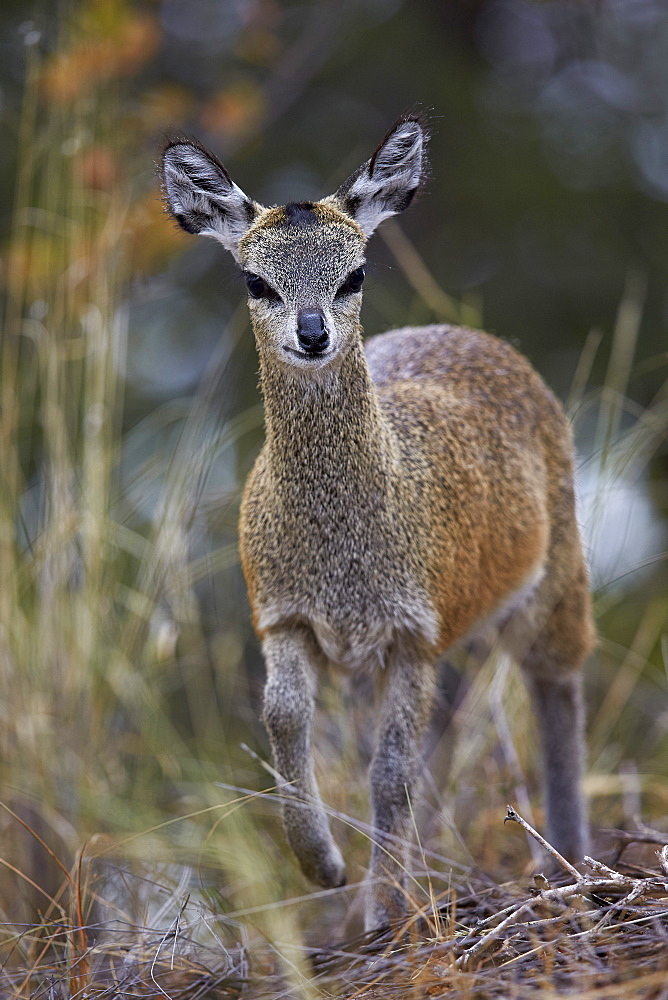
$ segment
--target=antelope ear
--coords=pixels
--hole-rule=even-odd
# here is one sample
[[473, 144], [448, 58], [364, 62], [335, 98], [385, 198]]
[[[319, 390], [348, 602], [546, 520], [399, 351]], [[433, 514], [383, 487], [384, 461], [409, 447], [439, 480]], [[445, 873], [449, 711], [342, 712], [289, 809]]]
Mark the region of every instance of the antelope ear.
[[261, 209], [259, 205], [251, 200], [232, 180], [224, 167], [213, 154], [193, 140], [175, 140], [168, 143], [162, 153], [161, 175], [167, 209], [183, 229], [190, 233], [216, 238], [239, 262], [239, 242]]
[[377, 148], [371, 158], [349, 177], [331, 198], [338, 208], [357, 221], [368, 237], [384, 219], [400, 212], [407, 208], [424, 179], [427, 165], [425, 150], [428, 135], [422, 122], [418, 118], [406, 117], [397, 121]]

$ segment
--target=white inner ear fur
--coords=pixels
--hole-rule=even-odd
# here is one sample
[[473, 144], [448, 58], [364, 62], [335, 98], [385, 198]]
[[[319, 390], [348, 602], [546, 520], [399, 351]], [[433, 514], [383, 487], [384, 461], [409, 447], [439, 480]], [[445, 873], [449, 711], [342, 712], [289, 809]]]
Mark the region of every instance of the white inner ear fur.
[[347, 211], [352, 215], [368, 237], [383, 220], [403, 210], [407, 205], [413, 192], [419, 187], [423, 173], [424, 133], [418, 122], [409, 121], [399, 125], [371, 159], [361, 169], [358, 175], [347, 190], [345, 183], [338, 197]]
[[373, 168], [373, 178], [378, 179], [388, 179], [398, 183], [402, 180], [408, 182], [419, 183], [421, 177], [423, 148], [423, 131], [415, 122], [408, 122], [394, 132], [377, 152]]
[[256, 207], [240, 188], [201, 150], [187, 143], [179, 143], [165, 150], [163, 162], [165, 190], [170, 209], [177, 220], [186, 231], [215, 238], [239, 261], [239, 242], [251, 224]]

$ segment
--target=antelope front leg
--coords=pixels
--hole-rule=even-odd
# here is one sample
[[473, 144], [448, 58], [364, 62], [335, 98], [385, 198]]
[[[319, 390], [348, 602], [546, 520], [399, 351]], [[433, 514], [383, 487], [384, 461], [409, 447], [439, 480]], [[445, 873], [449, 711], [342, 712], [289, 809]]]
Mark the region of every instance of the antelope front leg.
[[325, 887], [345, 885], [346, 877], [343, 858], [331, 835], [315, 778], [311, 747], [312, 722], [315, 708], [314, 695], [316, 680], [314, 667], [317, 654], [312, 638], [304, 628], [272, 634], [262, 642], [267, 671], [263, 717], [270, 739], [276, 768], [288, 784], [281, 790], [286, 799], [283, 806], [284, 823], [288, 839], [303, 872], [308, 878]]
[[423, 658], [412, 653], [393, 651], [389, 659], [378, 734], [378, 742], [370, 773], [374, 831], [364, 927], [369, 931], [383, 926], [406, 913], [406, 900], [403, 890], [409, 843], [412, 838], [410, 803], [414, 800], [422, 755], [422, 743], [432, 704], [435, 671]]

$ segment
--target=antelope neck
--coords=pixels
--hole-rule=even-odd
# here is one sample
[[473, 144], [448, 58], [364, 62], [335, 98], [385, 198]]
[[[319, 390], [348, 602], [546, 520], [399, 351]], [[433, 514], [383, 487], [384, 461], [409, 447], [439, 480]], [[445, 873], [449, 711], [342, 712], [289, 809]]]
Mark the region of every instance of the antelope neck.
[[[275, 364], [261, 364], [261, 385], [265, 402], [266, 446], [279, 486], [320, 482], [323, 490], [352, 492], [355, 481], [363, 493], [371, 481], [378, 487], [380, 471], [383, 481], [396, 453], [393, 435], [382, 412], [360, 338], [338, 365], [314, 373], [312, 378], [301, 373], [296, 377]], [[377, 474], [370, 477], [370, 470], [375, 470]]]

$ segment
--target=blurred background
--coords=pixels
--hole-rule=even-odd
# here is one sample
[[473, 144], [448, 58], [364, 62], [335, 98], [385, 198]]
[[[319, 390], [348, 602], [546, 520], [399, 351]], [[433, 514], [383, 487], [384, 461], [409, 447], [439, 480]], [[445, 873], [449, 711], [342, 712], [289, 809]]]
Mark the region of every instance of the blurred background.
[[[297, 949], [304, 927], [326, 937], [342, 918], [353, 893], [318, 894], [296, 907], [272, 905], [309, 892], [285, 846], [275, 803], [250, 794], [274, 784], [263, 765], [269, 748], [258, 718], [263, 675], [238, 563], [235, 529], [240, 489], [263, 438], [257, 368], [243, 290], [231, 258], [217, 244], [181, 234], [163, 212], [154, 166], [165, 136], [192, 133], [217, 153], [243, 190], [265, 204], [322, 197], [367, 158], [399, 113], [416, 106], [430, 117], [432, 173], [426, 192], [405, 217], [386, 223], [370, 246], [363, 318], [367, 334], [410, 323], [465, 322], [509, 339], [526, 353], [568, 406], [577, 440], [580, 514], [590, 559], [601, 645], [589, 671], [590, 767], [587, 784], [595, 826], [664, 822], [668, 811], [667, 664], [668, 542], [668, 9], [660, 0], [448, 0], [340, 0], [336, 3], [277, 0], [74, 0], [50, 5], [4, 0], [2, 14], [0, 186], [3, 306], [0, 437], [0, 843], [0, 900], [11, 962], [34, 961], [47, 938], [18, 934], [19, 923], [94, 920], [109, 930], [172, 921], [189, 892], [192, 924], [236, 947], [262, 936]], [[444, 689], [452, 722], [431, 761], [426, 798], [428, 864], [447, 884], [452, 866], [474, 863], [496, 877], [523, 869], [529, 847], [501, 826], [508, 797], [541, 815], [531, 727], [522, 685], [494, 658], [479, 672], [456, 660]], [[334, 824], [356, 883], [368, 855], [365, 746], [335, 687], [325, 689], [319, 743], [325, 800], [352, 820]], [[78, 895], [62, 873], [76, 864]], [[67, 939], [50, 930], [54, 948]]]

